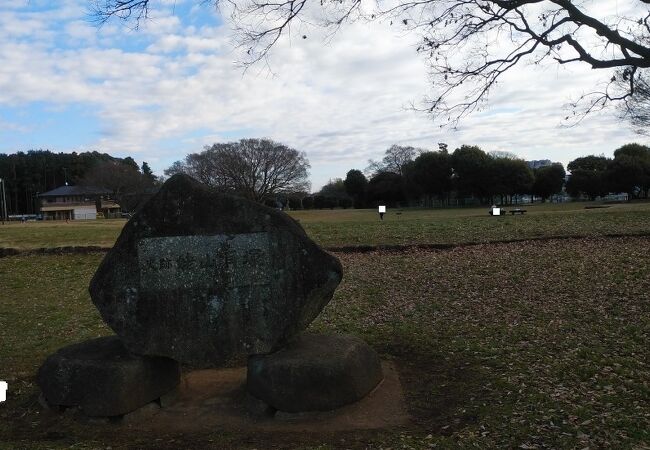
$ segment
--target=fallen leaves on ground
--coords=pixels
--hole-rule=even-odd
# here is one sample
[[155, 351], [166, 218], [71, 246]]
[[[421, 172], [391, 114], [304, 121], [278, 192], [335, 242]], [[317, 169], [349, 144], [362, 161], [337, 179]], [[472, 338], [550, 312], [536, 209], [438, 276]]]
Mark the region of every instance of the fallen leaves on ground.
[[[594, 448], [645, 445], [650, 441], [650, 238], [598, 238], [483, 245], [436, 251], [378, 252], [363, 254], [337, 254], [346, 269], [343, 284], [314, 327], [362, 334], [388, 357], [394, 357], [402, 363], [403, 377], [413, 412], [423, 418], [422, 425], [441, 434], [451, 434], [457, 442], [526, 448], [589, 447]], [[451, 407], [435, 403], [442, 401]]]

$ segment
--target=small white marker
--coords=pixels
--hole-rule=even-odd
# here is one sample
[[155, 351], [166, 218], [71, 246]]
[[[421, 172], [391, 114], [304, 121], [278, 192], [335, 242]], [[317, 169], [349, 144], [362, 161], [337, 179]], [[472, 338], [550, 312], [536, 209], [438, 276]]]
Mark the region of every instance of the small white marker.
[[3, 381], [0, 381], [0, 402], [2, 402], [6, 401], [6, 391], [8, 390], [8, 386], [7, 382]]

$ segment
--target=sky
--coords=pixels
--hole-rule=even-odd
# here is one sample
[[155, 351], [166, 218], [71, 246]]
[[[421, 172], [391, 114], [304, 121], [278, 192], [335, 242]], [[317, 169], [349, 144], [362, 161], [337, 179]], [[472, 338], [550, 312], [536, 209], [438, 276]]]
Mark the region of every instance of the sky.
[[464, 144], [477, 145], [486, 151], [507, 151], [527, 160], [548, 159], [566, 164], [575, 158], [592, 154], [610, 156], [619, 146], [631, 142], [647, 143], [647, 137], [638, 135], [612, 111], [591, 115], [574, 128], [561, 127], [565, 104], [612, 75], [580, 65], [523, 66], [511, 71], [491, 94], [488, 108], [462, 121], [458, 129], [441, 128], [430, 116], [412, 108], [431, 92], [425, 63], [416, 52], [417, 37], [382, 22], [350, 24], [331, 36], [311, 32], [306, 40], [299, 26], [273, 49], [268, 63], [242, 69], [242, 54], [233, 37], [232, 24], [210, 5], [198, 0], [160, 0], [152, 18], [135, 30], [132, 25], [113, 21], [99, 27], [88, 17], [87, 0], [1, 0], [0, 5], [0, 154], [44, 148], [57, 152], [98, 151], [147, 162], [158, 176], [172, 163], [213, 143], [235, 141], [243, 138], [266, 137], [305, 152], [310, 163], [310, 176], [313, 192], [353, 168], [364, 170], [369, 159], [380, 160], [391, 144], [410, 145], [434, 151], [442, 141], [452, 150]]

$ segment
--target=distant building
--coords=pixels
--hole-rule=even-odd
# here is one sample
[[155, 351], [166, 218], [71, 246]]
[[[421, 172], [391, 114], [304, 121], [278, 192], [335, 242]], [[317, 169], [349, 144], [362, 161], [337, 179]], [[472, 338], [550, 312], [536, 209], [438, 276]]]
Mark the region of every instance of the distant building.
[[554, 164], [551, 160], [546, 159], [544, 160], [537, 160], [527, 161], [527, 163], [530, 169], [536, 169]]
[[62, 186], [53, 190], [40, 194], [41, 204], [40, 210], [44, 220], [79, 220], [88, 219], [93, 220], [99, 217], [115, 217], [119, 216], [121, 206], [111, 199], [112, 192], [108, 189], [89, 186]]

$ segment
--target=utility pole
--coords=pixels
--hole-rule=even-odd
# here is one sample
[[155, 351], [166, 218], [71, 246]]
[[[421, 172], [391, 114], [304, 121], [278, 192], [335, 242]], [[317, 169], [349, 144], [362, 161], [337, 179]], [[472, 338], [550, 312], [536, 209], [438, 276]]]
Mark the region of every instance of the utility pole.
[[3, 178], [0, 178], [0, 194], [2, 197], [2, 209], [0, 212], [1, 215], [2, 213], [2, 223], [4, 226], [4, 221], [7, 220], [6, 198], [5, 186], [5, 182]]

